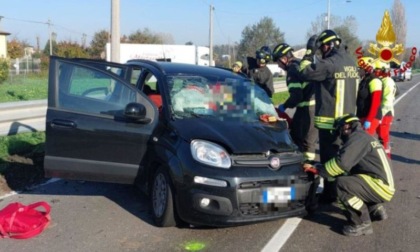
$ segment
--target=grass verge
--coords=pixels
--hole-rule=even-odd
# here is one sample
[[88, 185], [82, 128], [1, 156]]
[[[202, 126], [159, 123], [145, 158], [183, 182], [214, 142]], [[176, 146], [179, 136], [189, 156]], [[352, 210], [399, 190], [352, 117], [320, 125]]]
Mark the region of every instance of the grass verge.
[[0, 137], [0, 173], [3, 173], [9, 162], [8, 157], [14, 155], [30, 155], [38, 153], [44, 153], [45, 133], [43, 132], [32, 132], [30, 133], [21, 133], [16, 135], [8, 136], [4, 136]]
[[0, 102], [26, 101], [32, 100], [45, 99], [47, 98], [47, 78], [46, 74], [30, 74], [26, 75], [22, 74], [20, 75], [8, 77], [10, 78], [2, 84], [0, 84]]

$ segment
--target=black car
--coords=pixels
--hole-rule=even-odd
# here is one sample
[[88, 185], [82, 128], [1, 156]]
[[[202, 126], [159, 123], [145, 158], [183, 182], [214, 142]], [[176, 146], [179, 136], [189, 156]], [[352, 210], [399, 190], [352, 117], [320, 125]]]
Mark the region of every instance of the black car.
[[173, 226], [183, 222], [197, 225], [220, 226], [236, 225], [306, 214], [306, 204], [312, 183], [301, 167], [302, 155], [290, 138], [286, 121], [278, 118], [272, 102], [263, 90], [246, 78], [226, 70], [213, 67], [142, 60], [135, 60], [120, 64], [97, 60], [60, 58], [52, 56], [50, 60], [47, 116], [46, 121], [46, 152], [44, 166], [47, 177], [134, 184], [150, 195], [153, 216], [157, 226]]

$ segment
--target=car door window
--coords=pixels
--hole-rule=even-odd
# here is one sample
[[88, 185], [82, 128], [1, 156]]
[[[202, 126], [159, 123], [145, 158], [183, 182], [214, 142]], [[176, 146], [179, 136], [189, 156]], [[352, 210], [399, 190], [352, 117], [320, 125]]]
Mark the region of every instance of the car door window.
[[116, 112], [123, 109], [129, 102], [135, 102], [136, 98], [136, 92], [134, 88], [131, 88], [110, 73], [103, 72], [97, 69], [64, 63], [60, 68], [60, 79], [64, 80], [59, 82], [59, 107], [65, 109], [70, 109], [74, 111], [86, 113], [101, 114], [101, 115], [108, 114], [112, 115]]

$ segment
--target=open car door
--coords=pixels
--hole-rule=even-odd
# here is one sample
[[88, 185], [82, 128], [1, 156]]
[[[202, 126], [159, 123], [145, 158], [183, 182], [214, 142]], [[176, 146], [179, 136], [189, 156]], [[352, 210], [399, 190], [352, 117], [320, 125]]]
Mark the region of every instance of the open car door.
[[149, 139], [158, 122], [158, 114], [156, 109], [148, 99], [130, 83], [129, 66], [115, 63], [90, 60], [70, 59], [51, 57], [50, 62], [48, 90], [48, 106], [46, 120], [46, 147], [44, 165], [46, 176], [85, 180], [124, 183], [133, 183], [137, 175], [140, 162], [146, 152]]

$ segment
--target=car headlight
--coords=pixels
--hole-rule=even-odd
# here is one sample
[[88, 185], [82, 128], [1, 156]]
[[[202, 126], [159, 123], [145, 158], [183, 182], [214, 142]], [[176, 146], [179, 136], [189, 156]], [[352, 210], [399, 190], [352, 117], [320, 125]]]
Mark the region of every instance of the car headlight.
[[193, 140], [191, 143], [191, 152], [194, 159], [204, 164], [216, 167], [228, 169], [231, 165], [231, 160], [228, 154], [224, 148], [214, 143], [202, 140]]

